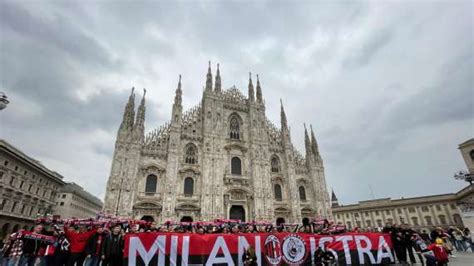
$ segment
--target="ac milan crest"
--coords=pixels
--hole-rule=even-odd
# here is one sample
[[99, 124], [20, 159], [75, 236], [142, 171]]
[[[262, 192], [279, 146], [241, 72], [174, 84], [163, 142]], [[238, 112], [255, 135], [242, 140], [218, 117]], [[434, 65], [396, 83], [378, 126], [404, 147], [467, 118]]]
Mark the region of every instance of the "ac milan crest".
[[264, 254], [267, 261], [269, 265], [273, 265], [275, 266], [280, 264], [281, 262], [281, 248], [279, 239], [274, 235], [270, 235], [265, 239], [264, 248]]
[[300, 264], [304, 262], [307, 256], [306, 245], [303, 239], [299, 236], [295, 234], [291, 234], [293, 235], [286, 236], [283, 240], [282, 249], [283, 256], [283, 260], [287, 263], [291, 265], [298, 264]]

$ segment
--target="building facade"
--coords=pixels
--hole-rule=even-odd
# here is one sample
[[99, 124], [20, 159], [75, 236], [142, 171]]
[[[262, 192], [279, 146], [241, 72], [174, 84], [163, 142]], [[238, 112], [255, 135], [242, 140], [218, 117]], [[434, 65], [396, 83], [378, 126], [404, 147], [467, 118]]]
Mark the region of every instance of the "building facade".
[[240, 219], [244, 221], [257, 220], [267, 220], [275, 222], [298, 222], [318, 216], [331, 218], [331, 210], [324, 173], [324, 168], [317, 142], [312, 129], [309, 134], [305, 127], [305, 156], [299, 153], [292, 143], [285, 111], [281, 105], [281, 125], [277, 127], [267, 119], [261, 85], [257, 75], [256, 88], [250, 76], [247, 97], [234, 86], [223, 91], [218, 67], [214, 81], [209, 64], [205, 87], [201, 101], [196, 107], [184, 112], [182, 105], [182, 86], [180, 77], [177, 87], [170, 121], [145, 135], [144, 125], [145, 117], [145, 92], [135, 115], [135, 96], [133, 89], [125, 108], [123, 119], [118, 131], [111, 170], [107, 185], [104, 207], [106, 213], [158, 221], [171, 220], [191, 221], [221, 218]]
[[474, 138], [472, 138], [460, 144], [458, 148], [460, 151], [469, 173], [474, 175]]
[[28, 228], [32, 226], [37, 217], [52, 213], [52, 209], [55, 204], [55, 200], [58, 192], [64, 184], [63, 177], [59, 174], [48, 169], [39, 162], [28, 156], [5, 141], [0, 139], [0, 237], [4, 237], [8, 233], [21, 228]]
[[[462, 215], [463, 221], [466, 227], [469, 227], [471, 231], [474, 230], [474, 187], [471, 185], [460, 191], [460, 197], [458, 201], [458, 206], [461, 211]], [[466, 165], [467, 171], [467, 175], [472, 179], [474, 175], [474, 138], [472, 138], [460, 144], [459, 145], [459, 149]]]
[[53, 213], [62, 217], [69, 218], [75, 217], [76, 218], [91, 218], [96, 217], [98, 213], [102, 210], [103, 206], [102, 201], [85, 190], [80, 186], [72, 182], [70, 183], [66, 183], [59, 191], [57, 195], [56, 204], [53, 209]]
[[387, 224], [398, 224], [405, 223], [417, 229], [431, 229], [436, 226], [446, 227], [449, 226], [464, 226], [460, 211], [456, 203], [463, 197], [467, 191], [473, 191], [472, 185], [456, 193], [409, 198], [393, 199], [387, 198], [363, 201], [359, 201], [358, 204], [345, 205], [333, 204], [333, 215], [336, 222], [344, 224], [346, 227], [351, 228], [383, 227]]

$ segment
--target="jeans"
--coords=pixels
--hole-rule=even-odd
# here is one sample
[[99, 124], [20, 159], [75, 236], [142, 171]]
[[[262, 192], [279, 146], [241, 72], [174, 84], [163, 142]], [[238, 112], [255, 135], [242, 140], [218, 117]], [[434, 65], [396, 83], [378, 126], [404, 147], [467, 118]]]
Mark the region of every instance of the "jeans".
[[14, 266], [18, 265], [18, 263], [20, 259], [20, 257], [12, 257], [8, 259], [8, 264], [6, 265], [10, 266]]
[[465, 244], [463, 240], [455, 240], [455, 246], [457, 251], [466, 251], [467, 249]]
[[426, 259], [426, 265], [428, 266], [432, 266], [437, 264], [437, 260], [436, 260], [435, 256], [434, 256], [430, 254], [424, 254], [424, 256]]
[[36, 261], [37, 257], [32, 255], [22, 255], [20, 259], [19, 266], [34, 266]]
[[93, 255], [95, 256], [91, 256], [87, 258], [86, 259], [84, 265], [87, 266], [99, 266], [100, 261], [100, 257]]
[[70, 266], [75, 266], [75, 265], [79, 266], [83, 266], [83, 264], [85, 256], [83, 253], [71, 253], [68, 259], [67, 265]]
[[472, 240], [473, 239], [467, 238], [465, 242], [466, 246], [466, 252], [468, 248], [470, 248], [472, 253], [473, 251], [474, 253], [474, 249]]

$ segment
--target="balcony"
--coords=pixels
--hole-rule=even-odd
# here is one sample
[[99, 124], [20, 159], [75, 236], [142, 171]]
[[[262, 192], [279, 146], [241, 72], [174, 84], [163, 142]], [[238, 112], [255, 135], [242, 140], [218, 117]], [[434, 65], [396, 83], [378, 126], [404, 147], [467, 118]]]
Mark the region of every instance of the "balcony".
[[200, 195], [192, 194], [178, 194], [178, 197], [177, 197], [179, 201], [192, 202], [199, 202], [200, 198]]
[[289, 206], [286, 200], [284, 201], [278, 201], [274, 200], [274, 204], [273, 202], [274, 208], [288, 208]]
[[225, 184], [227, 185], [238, 186], [248, 186], [250, 183], [250, 179], [248, 176], [240, 175], [225, 174], [223, 179]]
[[142, 199], [152, 199], [156, 200], [157, 199], [161, 199], [161, 194], [156, 192], [138, 192], [138, 197]]

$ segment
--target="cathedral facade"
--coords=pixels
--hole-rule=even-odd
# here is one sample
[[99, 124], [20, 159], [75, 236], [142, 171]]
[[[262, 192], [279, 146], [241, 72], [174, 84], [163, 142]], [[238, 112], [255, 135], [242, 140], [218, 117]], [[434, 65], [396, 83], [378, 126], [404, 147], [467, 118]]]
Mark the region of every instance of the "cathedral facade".
[[110, 174], [107, 184], [104, 211], [109, 214], [163, 222], [167, 220], [178, 221], [209, 221], [217, 218], [238, 219], [244, 221], [263, 220], [275, 223], [307, 221], [316, 217], [333, 218], [325, 179], [323, 163], [312, 127], [309, 134], [305, 125], [305, 156], [298, 152], [292, 143], [286, 115], [282, 103], [281, 108], [281, 125], [277, 127], [267, 119], [261, 85], [257, 75], [256, 87], [249, 76], [248, 97], [235, 87], [223, 90], [218, 66], [214, 80], [209, 64], [203, 96], [199, 104], [187, 111], [183, 111], [181, 76], [178, 81], [170, 122], [145, 134], [145, 91], [135, 115], [135, 95], [133, 89], [125, 108], [122, 122], [118, 131]]

